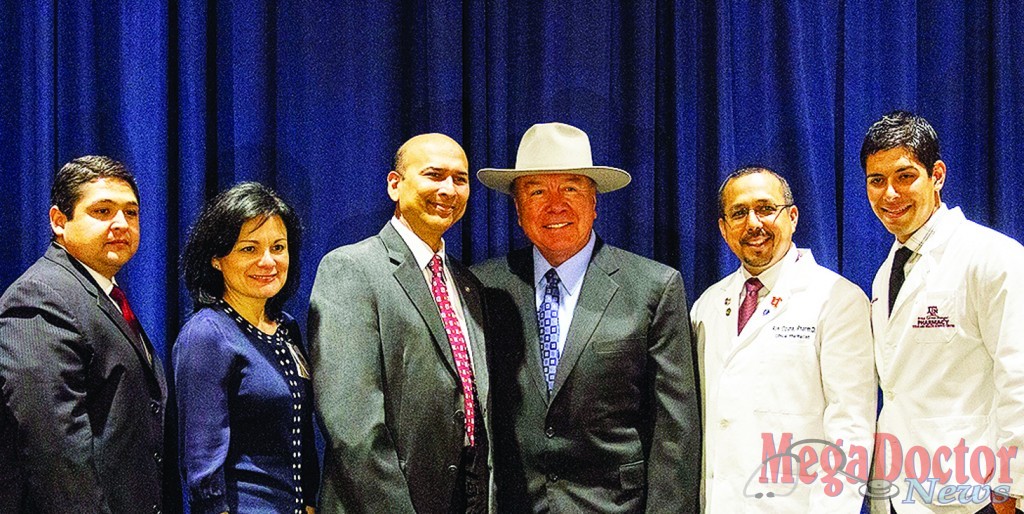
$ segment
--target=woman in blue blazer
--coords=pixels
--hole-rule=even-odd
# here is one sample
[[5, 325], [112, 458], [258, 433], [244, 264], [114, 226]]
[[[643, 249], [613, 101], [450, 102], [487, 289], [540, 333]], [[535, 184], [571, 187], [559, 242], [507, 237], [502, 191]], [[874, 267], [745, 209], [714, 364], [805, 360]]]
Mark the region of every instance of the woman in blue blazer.
[[297, 268], [301, 229], [295, 211], [266, 187], [256, 183], [241, 183], [215, 197], [204, 209], [186, 244], [183, 259], [184, 280], [197, 309], [183, 328], [172, 350], [180, 430], [180, 464], [191, 513], [262, 512], [312, 514], [320, 478], [312, 422], [312, 389], [298, 325], [280, 306], [296, 290], [297, 280], [288, 281], [289, 266]]

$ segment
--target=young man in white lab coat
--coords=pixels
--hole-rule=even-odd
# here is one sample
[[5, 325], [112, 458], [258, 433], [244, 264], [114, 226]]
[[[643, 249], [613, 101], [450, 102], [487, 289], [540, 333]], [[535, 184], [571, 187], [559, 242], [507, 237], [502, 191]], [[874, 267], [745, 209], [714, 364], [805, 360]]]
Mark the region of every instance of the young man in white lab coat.
[[[1013, 503], [1024, 494], [1024, 455], [1020, 452], [1024, 428], [1024, 247], [1010, 238], [967, 220], [959, 208], [949, 209], [939, 198], [947, 175], [946, 165], [940, 158], [938, 135], [925, 119], [904, 111], [887, 114], [868, 129], [859, 158], [866, 172], [867, 197], [876, 215], [895, 238], [887, 258], [878, 270], [872, 289], [872, 317], [877, 365], [883, 400], [877, 428], [890, 442], [880, 475], [899, 486], [902, 494], [889, 500], [873, 502], [873, 511], [907, 513], [941, 512], [945, 513], [1014, 512]], [[913, 459], [918, 468], [908, 474], [909, 448], [920, 447]], [[1010, 495], [1012, 500], [1001, 503], [1002, 495], [990, 495], [991, 491]], [[902, 466], [893, 456], [902, 454]]]
[[816, 263], [809, 249], [799, 249], [791, 242], [799, 214], [786, 180], [767, 168], [749, 167], [732, 172], [719, 190], [719, 227], [725, 241], [741, 262], [739, 269], [705, 291], [693, 307], [691, 316], [698, 347], [705, 417], [703, 500], [706, 513], [765, 512], [826, 512], [832, 514], [860, 512], [871, 455], [876, 411], [876, 389], [868, 299], [857, 286]]

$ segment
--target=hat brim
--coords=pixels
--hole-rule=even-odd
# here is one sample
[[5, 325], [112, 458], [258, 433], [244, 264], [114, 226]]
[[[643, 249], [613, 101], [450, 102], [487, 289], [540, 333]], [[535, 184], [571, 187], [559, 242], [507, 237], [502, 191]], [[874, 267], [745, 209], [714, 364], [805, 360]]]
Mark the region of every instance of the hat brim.
[[478, 180], [489, 188], [505, 194], [512, 194], [511, 188], [514, 181], [518, 178], [531, 175], [566, 174], [577, 174], [586, 176], [594, 180], [598, 193], [605, 193], [623, 188], [631, 182], [631, 175], [624, 170], [611, 167], [594, 166], [590, 167], [570, 168], [499, 169], [493, 168], [485, 168], [478, 171], [477, 176]]

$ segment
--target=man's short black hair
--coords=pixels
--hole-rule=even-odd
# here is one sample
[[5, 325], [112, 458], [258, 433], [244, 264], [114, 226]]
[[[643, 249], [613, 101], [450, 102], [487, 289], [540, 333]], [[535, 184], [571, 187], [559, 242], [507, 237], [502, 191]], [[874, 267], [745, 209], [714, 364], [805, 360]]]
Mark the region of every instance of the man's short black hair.
[[205, 205], [199, 218], [193, 227], [184, 249], [181, 266], [186, 286], [194, 303], [194, 310], [216, 303], [224, 294], [224, 280], [222, 272], [212, 267], [211, 259], [223, 257], [230, 253], [238, 239], [243, 225], [256, 218], [258, 227], [274, 216], [279, 216], [283, 222], [287, 232], [289, 267], [295, 273], [290, 273], [282, 290], [268, 301], [266, 308], [269, 314], [279, 314], [282, 304], [298, 289], [299, 281], [301, 237], [302, 227], [296, 212], [270, 188], [256, 182], [242, 182], [219, 194]]
[[52, 206], [56, 206], [69, 220], [73, 218], [75, 206], [81, 198], [83, 186], [97, 179], [106, 178], [121, 180], [128, 184], [139, 201], [139, 191], [134, 177], [122, 163], [109, 157], [88, 155], [73, 159], [64, 165], [57, 173], [51, 188], [50, 198]]
[[732, 181], [743, 176], [758, 173], [765, 173], [773, 176], [779, 181], [782, 187], [784, 202], [788, 205], [793, 205], [795, 202], [791, 188], [787, 180], [778, 173], [766, 166], [758, 165], [748, 165], [739, 168], [729, 174], [721, 184], [718, 193], [719, 217], [725, 219], [724, 191], [728, 184]]
[[941, 159], [939, 141], [936, 131], [926, 119], [904, 110], [897, 110], [886, 114], [869, 128], [865, 136], [860, 153], [860, 160], [862, 168], [866, 170], [866, 161], [869, 156], [876, 153], [897, 148], [906, 148], [925, 168], [930, 178], [935, 163]]

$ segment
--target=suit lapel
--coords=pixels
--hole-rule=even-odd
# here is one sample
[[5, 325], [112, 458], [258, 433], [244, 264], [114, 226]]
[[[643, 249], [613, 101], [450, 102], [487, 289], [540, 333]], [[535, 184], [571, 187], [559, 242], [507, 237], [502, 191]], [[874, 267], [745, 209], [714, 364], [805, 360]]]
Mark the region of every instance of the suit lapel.
[[425, 280], [423, 272], [418, 266], [411, 251], [389, 221], [379, 235], [388, 251], [389, 257], [396, 267], [393, 274], [426, 324], [435, 345], [447, 364], [450, 372], [455, 375], [455, 366], [454, 359], [445, 329], [436, 304]]
[[797, 250], [799, 254], [796, 260], [781, 263], [784, 265], [775, 283], [775, 288], [760, 300], [755, 311], [741, 335], [744, 343], [756, 339], [759, 332], [773, 320], [786, 310], [791, 303], [791, 299], [794, 293], [806, 288], [806, 278], [810, 275], [803, 271], [810, 264], [814, 264], [814, 260], [808, 251]]
[[742, 274], [737, 270], [731, 274], [728, 279], [718, 288], [718, 295], [712, 307], [714, 316], [720, 316], [720, 323], [715, 326], [724, 327], [725, 333], [731, 336], [727, 342], [717, 342], [705, 343], [705, 354], [711, 352], [719, 357], [722, 362], [728, 362], [742, 343], [740, 336], [736, 334], [737, 321], [739, 312], [739, 297], [738, 292], [744, 281]]
[[157, 360], [155, 354], [144, 333], [136, 335], [130, 327], [118, 308], [114, 305], [112, 300], [104, 293], [100, 292], [97, 296], [97, 306], [117, 327], [131, 344], [144, 366], [152, 371]]
[[[907, 276], [903, 285], [900, 289], [896, 300], [893, 306], [893, 311], [889, 318], [890, 323], [899, 316], [902, 311], [911, 307], [912, 302], [907, 302], [908, 298], [912, 298], [916, 297], [918, 291], [923, 288], [926, 283], [926, 279], [935, 265], [935, 261], [932, 255], [924, 253], [914, 265], [909, 275]], [[888, 297], [888, 287], [886, 287], [886, 300]], [[901, 319], [900, 323], [904, 323]], [[891, 269], [891, 259], [890, 264]]]
[[[946, 212], [947, 218], [936, 228], [936, 232], [930, 235], [924, 243], [920, 252], [921, 256], [911, 270], [899, 292], [893, 307], [893, 311], [889, 318], [889, 326], [906, 309], [912, 307], [914, 302], [907, 300], [916, 298], [920, 290], [924, 288], [927, 283], [928, 276], [942, 258], [941, 249], [945, 248], [945, 242], [952, 234], [962, 218], [958, 210]], [[887, 278], [891, 274], [892, 256], [895, 254], [895, 244], [886, 263], [890, 268]], [[886, 300], [888, 297], [888, 287], [886, 282], [885, 290]], [[907, 326], [905, 319], [901, 319], [899, 323]]]
[[[151, 372], [155, 372], [155, 364], [158, 360], [150, 345], [148, 353], [146, 347], [148, 343], [144, 333], [136, 335], [108, 295], [103, 292], [83, 265], [73, 258], [63, 249], [53, 244], [47, 252], [48, 258], [69, 270], [76, 275], [79, 281], [90, 295], [96, 298], [96, 305], [120, 331], [133, 348], [144, 367]], [[158, 382], [162, 382], [162, 377], [156, 377]], [[148, 357], [147, 353], [152, 356], [152, 360]]]
[[[808, 286], [807, 281], [811, 274], [805, 271], [814, 265], [815, 261], [810, 251], [797, 249], [798, 254], [795, 260], [786, 260], [777, 264], [783, 266], [775, 283], [775, 288], [759, 301], [755, 311], [749, 320], [742, 333], [737, 336], [736, 342], [729, 352], [729, 360], [743, 349], [759, 339], [759, 333], [774, 320], [787, 310], [792, 303], [793, 296]], [[738, 293], [745, 281], [741, 271], [736, 271], [729, 287], [739, 303]], [[736, 327], [734, 322], [732, 329]]]
[[[466, 327], [469, 344], [472, 350], [474, 383], [477, 390], [477, 395], [481, 398], [487, 398], [489, 380], [486, 362], [486, 352], [483, 329], [480, 322], [483, 318], [483, 313], [481, 308], [480, 293], [475, 286], [473, 280], [468, 276], [469, 272], [458, 263], [449, 259], [449, 268], [455, 283], [456, 293], [460, 295]], [[485, 402], [477, 400], [482, 406]]]
[[[566, 339], [562, 355], [559, 360], [551, 398], [555, 398], [589, 342], [608, 305], [618, 289], [618, 284], [610, 277], [619, 269], [618, 264], [599, 239], [587, 270]], [[539, 348], [537, 363], [539, 369]]]
[[507, 257], [510, 270], [518, 279], [514, 281], [514, 288], [511, 292], [514, 302], [518, 306], [520, 318], [523, 322], [523, 339], [526, 345], [525, 356], [527, 371], [544, 401], [548, 402], [548, 393], [541, 366], [541, 360], [539, 334], [537, 325], [536, 296], [535, 284], [533, 283], [534, 269], [532, 246], [511, 252]]

